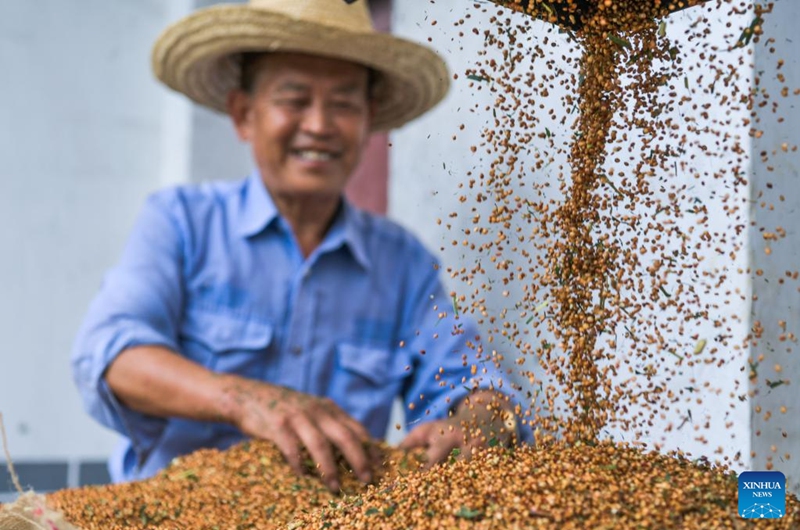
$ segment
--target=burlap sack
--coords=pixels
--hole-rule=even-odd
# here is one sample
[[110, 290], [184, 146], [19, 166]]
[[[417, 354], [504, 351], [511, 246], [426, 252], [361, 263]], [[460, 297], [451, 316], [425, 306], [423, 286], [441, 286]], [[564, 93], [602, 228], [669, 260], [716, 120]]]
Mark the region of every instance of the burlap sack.
[[79, 530], [78, 528], [68, 523], [60, 513], [47, 508], [44, 496], [31, 492], [23, 493], [13, 504], [0, 505], [0, 530]]
[[20, 494], [15, 502], [8, 504], [0, 504], [0, 530], [80, 530], [63, 519], [63, 515], [48, 508], [46, 504], [46, 498], [32, 491], [28, 492], [23, 491], [16, 473], [13, 464], [8, 448], [6, 433], [3, 422], [3, 416], [0, 412], [0, 439], [10, 474], [15, 487]]

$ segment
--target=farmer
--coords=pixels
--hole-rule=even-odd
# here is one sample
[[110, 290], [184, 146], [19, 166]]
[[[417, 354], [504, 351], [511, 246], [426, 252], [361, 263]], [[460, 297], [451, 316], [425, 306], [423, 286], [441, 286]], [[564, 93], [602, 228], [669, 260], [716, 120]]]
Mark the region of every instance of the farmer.
[[[491, 436], [508, 441], [517, 427], [507, 402], [492, 389], [500, 375], [478, 345], [474, 323], [460, 315], [441, 285], [434, 259], [412, 235], [391, 222], [352, 207], [342, 193], [359, 162], [370, 132], [399, 126], [427, 111], [442, 99], [449, 85], [444, 62], [428, 48], [373, 31], [365, 0], [253, 0], [247, 5], [223, 5], [200, 10], [170, 27], [157, 39], [152, 56], [154, 72], [163, 83], [203, 105], [228, 114], [240, 139], [251, 147], [255, 171], [243, 181], [172, 188], [152, 195], [145, 204], [118, 265], [107, 276], [79, 332], [73, 355], [73, 374], [89, 414], [124, 437], [109, 466], [114, 482], [150, 477], [177, 456], [205, 447], [225, 448], [247, 437], [272, 440], [299, 474], [304, 446], [331, 490], [339, 488], [334, 455], [341, 452], [361, 480], [369, 481], [372, 462], [364, 441], [385, 436], [394, 397], [402, 396], [411, 430], [404, 447], [426, 447], [430, 462], [442, 461], [454, 448], [470, 449]], [[481, 429], [463, 429], [463, 420], [475, 417]]]

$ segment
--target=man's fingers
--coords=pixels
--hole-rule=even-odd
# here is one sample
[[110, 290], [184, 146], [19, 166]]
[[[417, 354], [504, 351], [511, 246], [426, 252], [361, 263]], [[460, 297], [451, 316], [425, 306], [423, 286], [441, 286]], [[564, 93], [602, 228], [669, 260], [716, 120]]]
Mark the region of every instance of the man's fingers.
[[307, 449], [312, 460], [318, 464], [321, 478], [332, 491], [340, 491], [340, 486], [335, 461], [330, 443], [322, 431], [305, 416], [305, 415], [301, 414], [294, 417], [292, 421], [296, 433], [300, 440]]
[[371, 442], [372, 437], [366, 428], [359, 422], [345, 413], [342, 414], [345, 414], [344, 422], [348, 427], [355, 435], [361, 443]]
[[349, 426], [335, 417], [328, 416], [320, 419], [318, 426], [327, 438], [338, 448], [349, 463], [359, 479], [363, 482], [367, 483], [372, 480], [371, 465], [360, 438], [356, 433], [351, 430]]
[[450, 435], [440, 435], [437, 433], [431, 438], [431, 442], [427, 450], [428, 460], [426, 467], [428, 469], [445, 460], [451, 453], [453, 449], [460, 448], [460, 440], [458, 437]]
[[300, 440], [287, 428], [280, 428], [275, 431], [272, 440], [277, 446], [292, 469], [298, 475], [303, 475], [303, 470], [301, 461]]
[[325, 402], [327, 410], [330, 412], [334, 419], [346, 424], [354, 434], [358, 437], [361, 442], [366, 442], [372, 439], [371, 435], [363, 425], [339, 407], [333, 400], [326, 398]]
[[420, 425], [413, 429], [399, 445], [400, 449], [411, 449], [421, 447], [426, 447], [430, 442], [430, 434], [435, 425], [436, 422], [431, 422]]
[[[330, 423], [324, 423], [328, 427], [323, 430], [328, 437], [340, 450], [352, 467], [358, 478], [364, 482], [372, 482], [372, 469], [380, 464], [371, 445], [372, 437], [363, 425], [343, 410], [330, 398], [325, 398], [323, 402], [326, 410], [330, 413]], [[318, 425], [323, 426], [323, 420]]]

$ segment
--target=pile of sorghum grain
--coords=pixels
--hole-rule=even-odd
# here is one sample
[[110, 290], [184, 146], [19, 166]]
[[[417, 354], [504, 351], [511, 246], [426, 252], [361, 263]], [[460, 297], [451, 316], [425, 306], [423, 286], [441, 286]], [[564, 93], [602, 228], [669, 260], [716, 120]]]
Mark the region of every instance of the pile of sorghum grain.
[[[307, 461], [308, 475], [296, 476], [276, 447], [270, 442], [248, 441], [226, 450], [204, 449], [173, 461], [170, 466], [153, 478], [137, 482], [64, 490], [48, 495], [48, 505], [62, 512], [68, 520], [83, 530], [190, 529], [280, 529], [300, 513], [328, 505], [338, 498], [314, 475], [313, 464]], [[420, 452], [405, 453], [382, 445], [373, 448], [376, 464], [374, 480], [391, 480], [419, 468], [423, 458]], [[365, 486], [342, 463], [340, 477], [343, 494], [355, 494], [364, 490]]]
[[[420, 457], [384, 452], [386, 479], [365, 493], [351, 475], [344, 476], [345, 499], [335, 497], [311, 476], [295, 477], [273, 445], [255, 441], [224, 452], [204, 451], [182, 458], [156, 477], [139, 483], [57, 492], [48, 500], [82, 528], [409, 528], [743, 528], [756, 524], [736, 516], [737, 488], [735, 476], [726, 469], [596, 439], [610, 423], [635, 439], [652, 443], [654, 421], [684, 413], [682, 422], [668, 425], [664, 432], [693, 428], [699, 441], [722, 418], [701, 417], [696, 407], [717, 392], [708, 376], [677, 385], [684, 370], [744, 361], [726, 318], [707, 298], [731, 272], [725, 265], [711, 271], [702, 263], [707, 253], [732, 260], [742, 247], [734, 237], [742, 230], [741, 169], [745, 162], [740, 139], [727, 134], [741, 105], [755, 112], [764, 94], [739, 92], [736, 64], [723, 62], [760, 33], [760, 11], [744, 31], [734, 31], [728, 50], [699, 46], [697, 50], [679, 50], [671, 40], [657, 4], [630, 0], [597, 0], [598, 12], [570, 37], [578, 53], [555, 58], [546, 52], [556, 36], [537, 37], [526, 27], [513, 28], [501, 13], [484, 32], [486, 47], [497, 46], [503, 61], [489, 59], [468, 74], [480, 88], [490, 82], [497, 105], [482, 110], [494, 117], [479, 149], [497, 158], [469, 182], [477, 201], [495, 205], [487, 218], [476, 206], [469, 213], [473, 225], [458, 242], [486, 257], [471, 270], [449, 270], [471, 288], [470, 299], [454, 292], [454, 302], [473, 310], [490, 327], [488, 348], [512, 345], [492, 356], [534, 357], [551, 378], [538, 395], [529, 395], [537, 414], [522, 418], [536, 428], [563, 434], [563, 442], [507, 449], [496, 446], [468, 461], [456, 458], [427, 472], [414, 472]], [[484, 265], [501, 272], [503, 289], [520, 288], [521, 300], [509, 311], [487, 311]], [[680, 179], [689, 172], [699, 184], [729, 193], [717, 214], [730, 216], [728, 231], [710, 227], [708, 198]], [[786, 517], [757, 524], [772, 528], [800, 528], [798, 499], [788, 496]], [[553, 181], [524, 190], [530, 171], [554, 171]], [[577, 87], [554, 106], [544, 106], [557, 85]], [[726, 169], [705, 173], [702, 157], [729, 159]], [[702, 42], [705, 22], [700, 16], [687, 41]], [[757, 371], [761, 358], [750, 361], [752, 389], [763, 383]], [[715, 96], [719, 105], [694, 103], [688, 95]], [[742, 11], [734, 0], [715, 2], [732, 13]], [[715, 336], [699, 336], [700, 324], [712, 322]], [[730, 402], [747, 400], [747, 389], [737, 389]], [[524, 368], [519, 373], [534, 386], [538, 376]], [[696, 138], [717, 137], [715, 145], [697, 145]], [[538, 68], [520, 73], [532, 56]], [[765, 382], [774, 390], [784, 381], [773, 378]], [[530, 153], [533, 142], [552, 147]], [[567, 131], [566, 149], [555, 140]]]
[[690, 461], [681, 456], [650, 453], [628, 446], [605, 442], [593, 446], [556, 444], [537, 447], [524, 446], [512, 450], [496, 446], [467, 461], [454, 459], [427, 472], [411, 474], [369, 489], [366, 494], [347, 498], [302, 515], [288, 527], [292, 530], [341, 529], [505, 529], [550, 528], [583, 530], [590, 529], [719, 529], [758, 528], [791, 529], [800, 527], [800, 502], [793, 496], [787, 497], [787, 513], [781, 520], [744, 520], [737, 517], [737, 476], [728, 470]]
[[155, 478], [133, 483], [58, 491], [48, 496], [48, 504], [81, 530], [198, 529], [324, 529], [331, 528], [442, 529], [469, 528], [482, 529], [559, 528], [563, 529], [612, 528], [704, 529], [753, 527], [788, 529], [800, 527], [800, 501], [788, 494], [784, 518], [757, 522], [736, 517], [737, 477], [728, 469], [690, 460], [681, 454], [665, 455], [607, 441], [591, 445], [557, 443], [509, 448], [496, 445], [466, 460], [454, 451], [449, 460], [428, 470], [422, 470], [423, 455], [378, 447], [378, 453], [385, 459], [378, 471], [379, 483], [366, 488], [343, 467], [343, 497], [332, 494], [314, 476], [295, 476], [274, 445], [268, 442], [245, 442], [226, 451], [202, 450], [177, 460]]

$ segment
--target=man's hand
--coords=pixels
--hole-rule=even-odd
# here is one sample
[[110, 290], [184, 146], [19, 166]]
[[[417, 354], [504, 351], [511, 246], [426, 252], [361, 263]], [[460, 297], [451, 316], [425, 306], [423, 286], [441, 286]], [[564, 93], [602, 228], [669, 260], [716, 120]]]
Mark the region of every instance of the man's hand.
[[479, 391], [464, 399], [457, 407], [455, 413], [445, 420], [427, 422], [415, 428], [399, 446], [408, 449], [423, 447], [427, 449], [428, 461], [425, 467], [429, 468], [446, 459], [454, 449], [459, 449], [461, 457], [469, 458], [477, 450], [488, 445], [493, 439], [502, 444], [516, 443], [516, 422], [514, 414], [504, 395], [490, 391]]
[[371, 482], [371, 463], [365, 447], [370, 440], [370, 435], [362, 425], [343, 411], [331, 400], [256, 381], [236, 377], [231, 379], [227, 390], [236, 406], [231, 419], [233, 424], [246, 435], [256, 438], [271, 440], [276, 444], [296, 473], [302, 474], [301, 449], [304, 445], [319, 470], [322, 479], [331, 490], [338, 492], [340, 485], [334, 453], [334, 447], [339, 450], [352, 467], [357, 477], [364, 482]]
[[105, 375], [108, 385], [123, 404], [142, 413], [159, 417], [181, 417], [199, 421], [227, 422], [234, 425], [246, 435], [275, 442], [295, 471], [302, 474], [301, 447], [305, 446], [327, 485], [335, 491], [340, 486], [333, 454], [334, 446], [342, 453], [360, 480], [371, 480], [371, 469], [364, 443], [371, 439], [366, 429], [328, 399], [315, 397], [235, 375], [214, 373], [190, 360], [162, 346], [145, 345], [130, 348], [122, 352], [111, 365]]

